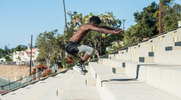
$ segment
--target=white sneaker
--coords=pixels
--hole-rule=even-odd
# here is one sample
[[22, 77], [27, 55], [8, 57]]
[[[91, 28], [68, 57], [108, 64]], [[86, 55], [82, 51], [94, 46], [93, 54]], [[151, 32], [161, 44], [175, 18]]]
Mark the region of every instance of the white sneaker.
[[85, 67], [86, 66], [82, 66], [83, 71], [86, 73], [88, 73], [88, 72]]
[[82, 66], [75, 65], [73, 68], [75, 71], [83, 75], [85, 75], [85, 71], [84, 73], [83, 68]]

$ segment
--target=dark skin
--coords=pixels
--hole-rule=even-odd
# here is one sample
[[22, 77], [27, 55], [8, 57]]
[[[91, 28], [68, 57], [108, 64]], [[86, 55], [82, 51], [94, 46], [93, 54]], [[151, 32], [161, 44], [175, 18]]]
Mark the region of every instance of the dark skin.
[[[87, 23], [81, 26], [77, 31], [70, 39], [69, 41], [76, 42], [80, 43], [87, 34], [88, 32], [92, 30], [93, 31], [95, 31], [107, 34], [108, 33], [118, 34], [124, 31], [125, 30], [122, 30], [118, 28], [111, 28], [106, 26], [98, 27], [100, 25], [93, 22], [91, 23]], [[86, 52], [82, 58], [83, 61], [85, 61], [90, 57]], [[116, 31], [113, 31], [114, 30]]]

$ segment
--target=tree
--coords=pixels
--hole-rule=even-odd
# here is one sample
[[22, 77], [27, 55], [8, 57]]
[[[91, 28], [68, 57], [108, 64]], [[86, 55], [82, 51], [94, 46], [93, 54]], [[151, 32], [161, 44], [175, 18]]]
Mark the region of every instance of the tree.
[[176, 3], [175, 5], [173, 0], [163, 0], [162, 3], [162, 32], [164, 32], [174, 29], [178, 27], [178, 21], [180, 20], [181, 16], [180, 17], [181, 11], [181, 5], [177, 4]]
[[137, 27], [138, 29], [142, 29], [138, 31], [135, 33], [135, 35], [140, 36], [141, 33], [141, 37], [142, 39], [148, 37], [158, 34], [158, 32], [156, 24], [158, 21], [159, 20], [153, 17], [153, 16], [156, 11], [157, 11], [158, 5], [154, 2], [152, 2], [151, 5], [150, 5], [147, 7], [143, 8], [143, 11], [139, 13], [139, 12], [134, 13], [135, 19], [135, 20], [137, 23], [138, 24], [134, 26], [136, 27], [132, 27], [135, 28]]
[[[95, 56], [95, 54], [98, 58], [100, 55], [104, 55], [106, 53], [105, 50], [106, 52], [106, 47], [109, 46], [112, 41], [117, 41], [122, 39], [123, 38], [123, 34], [116, 35], [112, 34], [110, 35], [106, 34], [102, 34], [98, 32], [92, 31], [91, 30], [83, 40], [81, 43], [82, 44], [90, 45], [90, 46], [94, 47], [95, 51], [94, 55], [93, 53], [93, 59]], [[82, 14], [78, 14], [71, 18], [71, 20], [69, 24], [70, 28], [67, 33], [68, 33], [66, 37], [69, 38], [73, 35], [75, 31], [79, 29], [81, 25], [83, 25], [85, 23], [89, 22], [89, 18], [94, 15], [91, 12], [90, 14], [83, 17], [82, 18]], [[99, 14], [98, 16], [101, 20], [103, 22], [102, 26], [103, 26], [107, 25], [105, 26], [113, 27], [117, 28], [121, 26], [121, 20], [117, 19], [114, 17], [112, 12], [109, 12], [105, 14]]]
[[[137, 23], [136, 25], [132, 26], [128, 29], [125, 32], [124, 41], [128, 42], [135, 43], [141, 41], [145, 38], [149, 38], [150, 37], [158, 34], [159, 30], [159, 5], [158, 5], [154, 2], [152, 2], [151, 5], [148, 6], [142, 9], [144, 10], [140, 12], [135, 12], [134, 14], [135, 20]], [[173, 0], [162, 0], [161, 5], [162, 3], [162, 22], [161, 26], [162, 28], [162, 32], [164, 32], [177, 28], [178, 24], [178, 20], [179, 21], [181, 17], [180, 18], [181, 10], [181, 6], [178, 4], [174, 4]], [[127, 43], [129, 44], [131, 43]]]
[[25, 51], [28, 47], [24, 45], [18, 45], [15, 49], [15, 51]]
[[8, 56], [5, 57], [6, 61], [14, 61]]
[[0, 49], [0, 55], [1, 57], [0, 58], [5, 57], [5, 51], [2, 49]]
[[61, 50], [60, 50], [62, 47], [61, 48], [62, 44], [61, 42], [63, 41], [59, 40], [59, 39], [57, 35], [58, 35], [58, 30], [53, 30], [55, 31], [47, 32], [45, 31], [44, 33], [40, 33], [36, 39], [36, 44], [40, 51], [39, 56], [38, 54], [37, 61], [38, 61], [42, 63], [46, 63], [47, 67], [49, 68], [51, 64], [51, 62], [53, 63], [57, 63], [59, 60], [60, 59], [59, 54]]

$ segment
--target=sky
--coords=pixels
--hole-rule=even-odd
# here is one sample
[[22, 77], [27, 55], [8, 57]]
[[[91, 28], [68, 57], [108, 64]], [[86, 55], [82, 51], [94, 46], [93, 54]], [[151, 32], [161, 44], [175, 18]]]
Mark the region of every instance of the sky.
[[[46, 31], [51, 31], [57, 29], [60, 34], [63, 34], [65, 24], [64, 13], [63, 4], [63, 0], [0, 0], [0, 49], [4, 49], [5, 45], [7, 45], [9, 49], [14, 48], [19, 45], [24, 45], [29, 46], [27, 45], [31, 43], [31, 35], [33, 35], [33, 46], [35, 45], [35, 41], [38, 35]], [[160, 0], [106, 0], [65, 0], [65, 2], [66, 12], [70, 11], [73, 13], [75, 10], [78, 14], [82, 13], [83, 17], [91, 12], [95, 15], [101, 14], [105, 14], [105, 12], [113, 12], [113, 14], [116, 18], [117, 19], [121, 19], [119, 20], [125, 19], [125, 29], [129, 28], [131, 25], [135, 25], [137, 23], [135, 23], [133, 14], [138, 11], [139, 12], [141, 12], [143, 8], [148, 6], [155, 1], [158, 5], [159, 1]], [[71, 21], [70, 20], [70, 16], [66, 15], [67, 17], [67, 22]], [[175, 0], [176, 3], [181, 4], [181, 0]]]

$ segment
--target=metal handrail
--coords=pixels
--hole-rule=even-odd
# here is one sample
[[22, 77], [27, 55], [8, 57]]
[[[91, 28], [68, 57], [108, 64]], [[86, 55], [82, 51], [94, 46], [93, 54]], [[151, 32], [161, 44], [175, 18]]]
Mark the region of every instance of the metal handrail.
[[[38, 79], [39, 80], [42, 75], [42, 73], [46, 71], [48, 68], [45, 69], [41, 70], [40, 70], [35, 73], [30, 75], [23, 78], [22, 77], [19, 79], [13, 82], [9, 82], [8, 84], [2, 85], [0, 86], [0, 90], [4, 90], [9, 91], [11, 90], [19, 87], [27, 84], [33, 81], [33, 80], [37, 80]], [[55, 66], [57, 66], [55, 63], [53, 66], [48, 69], [52, 69], [53, 72], [55, 72], [56, 68], [55, 70]], [[13, 85], [14, 84], [16, 85]], [[12, 85], [14, 86], [11, 86]]]

